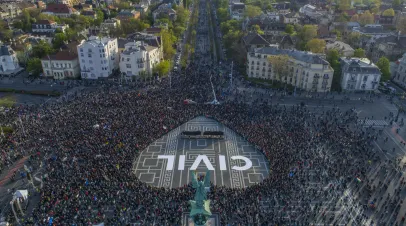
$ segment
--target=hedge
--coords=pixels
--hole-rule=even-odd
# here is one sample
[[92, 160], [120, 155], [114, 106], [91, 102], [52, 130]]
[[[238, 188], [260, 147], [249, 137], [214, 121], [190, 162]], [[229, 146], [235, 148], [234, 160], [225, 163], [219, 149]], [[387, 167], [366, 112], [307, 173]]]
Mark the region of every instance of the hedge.
[[52, 96], [60, 96], [61, 94], [60, 92], [54, 91], [47, 91], [39, 90], [35, 91], [19, 90], [14, 89], [10, 88], [0, 88], [0, 92], [10, 92], [15, 93], [28, 94], [35, 95]]

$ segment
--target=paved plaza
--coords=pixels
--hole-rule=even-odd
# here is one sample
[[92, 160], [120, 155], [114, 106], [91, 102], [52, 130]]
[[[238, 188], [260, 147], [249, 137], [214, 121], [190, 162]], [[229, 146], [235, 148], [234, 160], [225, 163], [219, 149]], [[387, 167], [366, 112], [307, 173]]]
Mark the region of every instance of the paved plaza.
[[[146, 148], [135, 161], [133, 171], [137, 176], [141, 180], [153, 186], [172, 188], [181, 187], [190, 182], [189, 173], [189, 169], [198, 155], [206, 155], [215, 169], [211, 176], [211, 181], [216, 185], [222, 185], [235, 188], [243, 188], [262, 181], [269, 173], [268, 163], [263, 154], [233, 131], [214, 120], [202, 116], [193, 119], [170, 132]], [[182, 139], [179, 134], [183, 131], [198, 131], [223, 131], [225, 135], [225, 140], [213, 139]], [[234, 166], [245, 166], [244, 161], [238, 160], [231, 160], [231, 156], [244, 156], [252, 161], [252, 167], [244, 171], [230, 169]], [[173, 170], [166, 170], [167, 164], [167, 159], [158, 159], [158, 155], [176, 155]], [[220, 170], [219, 159], [219, 155], [225, 156], [227, 170]], [[185, 170], [178, 170], [180, 155], [185, 155]], [[208, 169], [202, 160], [196, 171], [198, 173], [204, 173]]]

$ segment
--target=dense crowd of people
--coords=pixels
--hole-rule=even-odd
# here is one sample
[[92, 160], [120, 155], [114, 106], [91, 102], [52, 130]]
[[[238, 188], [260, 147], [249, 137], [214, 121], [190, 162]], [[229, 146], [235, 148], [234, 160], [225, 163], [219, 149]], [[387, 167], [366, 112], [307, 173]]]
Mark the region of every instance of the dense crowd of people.
[[[213, 185], [209, 195], [212, 211], [219, 214], [222, 225], [262, 225], [287, 224], [308, 225], [317, 220], [325, 202], [331, 199], [338, 200], [344, 191], [355, 178], [365, 178], [372, 164], [380, 161], [371, 150], [371, 140], [363, 132], [353, 128], [358, 116], [352, 111], [341, 111], [336, 108], [315, 113], [300, 105], [289, 107], [272, 105], [266, 100], [258, 100], [248, 104], [238, 99], [222, 99], [225, 78], [218, 76], [218, 66], [205, 56], [199, 56], [198, 51], [194, 59], [182, 73], [172, 75], [171, 89], [167, 78], [158, 84], [138, 90], [116, 87], [102, 88], [96, 91], [77, 93], [74, 99], [66, 103], [53, 103], [38, 107], [17, 107], [0, 116], [2, 123], [12, 125], [15, 131], [1, 143], [2, 164], [9, 165], [22, 156], [28, 156], [41, 162], [47, 174], [40, 192], [41, 200], [26, 223], [48, 224], [51, 216], [54, 225], [81, 225], [103, 223], [110, 225], [123, 225], [137, 222], [143, 225], [180, 225], [182, 213], [188, 212], [188, 200], [193, 198], [194, 191], [190, 185], [174, 189], [152, 187], [140, 181], [133, 173], [133, 163], [140, 152], [155, 140], [194, 117], [208, 115], [234, 130], [259, 148], [269, 160], [270, 175], [259, 184], [242, 189], [237, 189]], [[265, 208], [263, 202], [273, 203], [276, 199], [280, 208]], [[214, 92], [221, 104], [204, 104], [213, 100]], [[326, 223], [334, 220], [323, 213], [321, 222]], [[193, 100], [197, 104], [184, 104], [185, 99]], [[326, 190], [313, 184], [330, 186]], [[310, 207], [318, 199], [315, 209]]]

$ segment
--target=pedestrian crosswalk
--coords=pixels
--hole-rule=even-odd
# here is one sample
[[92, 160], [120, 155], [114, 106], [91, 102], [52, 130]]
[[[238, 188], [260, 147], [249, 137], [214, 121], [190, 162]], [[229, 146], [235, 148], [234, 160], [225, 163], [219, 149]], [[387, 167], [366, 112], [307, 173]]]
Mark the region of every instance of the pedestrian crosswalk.
[[359, 119], [358, 122], [358, 124], [363, 126], [366, 127], [371, 127], [369, 126], [376, 127], [384, 127], [389, 125], [389, 123], [385, 120], [379, 120], [365, 119], [367, 120], [363, 119]]

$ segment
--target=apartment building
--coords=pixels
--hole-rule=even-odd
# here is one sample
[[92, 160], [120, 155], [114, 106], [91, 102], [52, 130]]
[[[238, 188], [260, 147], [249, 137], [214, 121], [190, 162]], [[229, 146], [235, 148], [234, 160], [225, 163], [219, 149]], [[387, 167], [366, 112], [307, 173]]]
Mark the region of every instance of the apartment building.
[[80, 77], [80, 68], [78, 60], [78, 56], [75, 53], [67, 51], [60, 51], [55, 54], [46, 56], [41, 59], [42, 69], [43, 67], [43, 73], [45, 77], [51, 77], [54, 79], [72, 79]]
[[118, 46], [116, 38], [108, 38], [106, 37], [100, 38], [92, 36], [87, 40], [83, 40], [80, 45], [77, 46], [78, 52], [79, 61], [81, 72], [81, 77], [85, 79], [91, 79], [106, 78], [113, 73], [114, 70], [118, 69], [119, 56], [118, 55]]
[[[318, 55], [308, 52], [293, 50], [280, 49], [276, 46], [270, 46], [256, 49], [253, 51], [247, 53], [247, 71], [248, 77], [272, 80], [277, 80], [283, 83], [292, 85], [300, 89], [312, 92], [330, 92], [334, 71], [327, 61]], [[269, 57], [278, 55], [285, 55], [289, 56], [289, 59], [286, 63], [286, 73], [280, 77], [275, 73], [269, 60]]]
[[341, 57], [340, 60], [342, 67], [341, 83], [341, 87], [343, 90], [358, 91], [368, 91], [377, 90], [381, 76], [381, 73], [379, 69], [376, 65], [372, 63], [372, 61], [366, 58], [361, 58]]
[[121, 53], [119, 67], [120, 65], [120, 71], [127, 76], [141, 76], [143, 73], [152, 74], [153, 67], [160, 62], [160, 52], [158, 48], [153, 46], [147, 45], [146, 43], [139, 41], [131, 42], [125, 44], [125, 50]]

